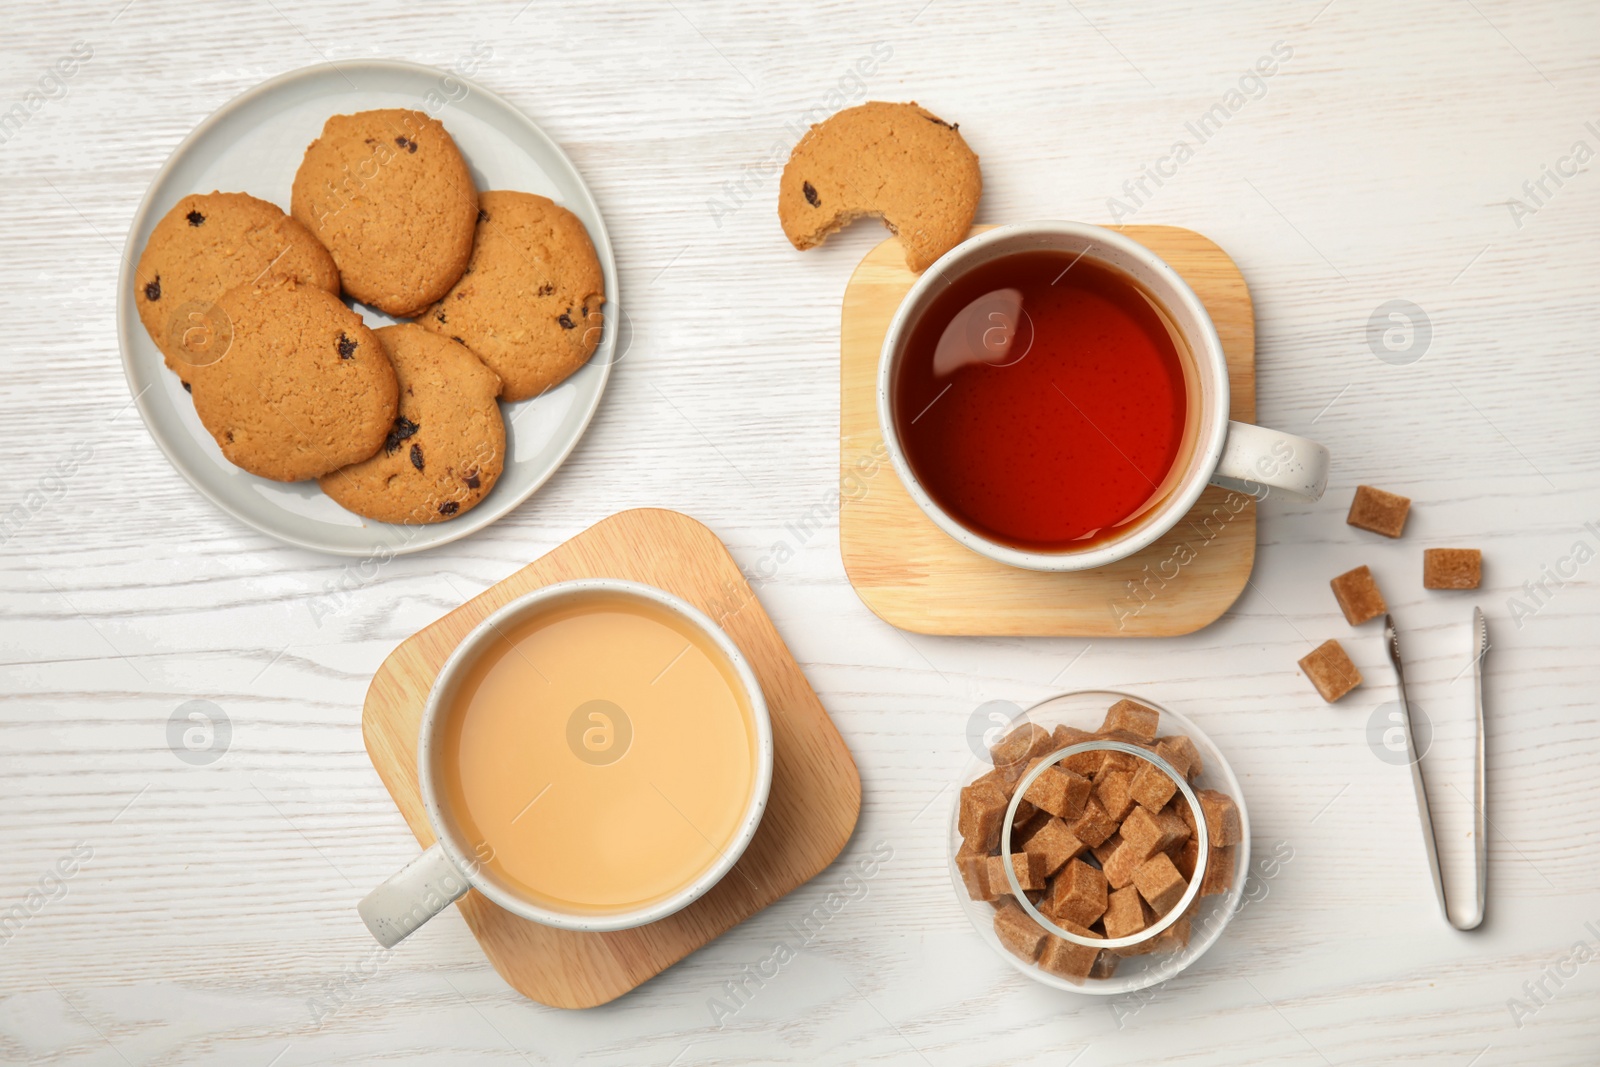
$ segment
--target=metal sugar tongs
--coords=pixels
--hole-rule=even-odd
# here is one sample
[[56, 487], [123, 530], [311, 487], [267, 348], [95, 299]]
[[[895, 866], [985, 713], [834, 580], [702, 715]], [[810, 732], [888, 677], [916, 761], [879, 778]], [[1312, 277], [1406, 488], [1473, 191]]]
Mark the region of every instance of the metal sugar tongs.
[[1485, 736], [1482, 674], [1484, 658], [1489, 648], [1486, 621], [1481, 608], [1474, 608], [1474, 658], [1473, 663], [1476, 724], [1474, 823], [1474, 840], [1476, 864], [1476, 896], [1474, 909], [1459, 922], [1451, 915], [1439, 862], [1436, 838], [1423, 772], [1413, 733], [1397, 631], [1391, 616], [1385, 615], [1385, 639], [1396, 674], [1406, 745], [1431, 874], [1440, 906], [1447, 921], [1458, 930], [1469, 931], [1481, 926], [1485, 913], [1487, 878], [1487, 838]]

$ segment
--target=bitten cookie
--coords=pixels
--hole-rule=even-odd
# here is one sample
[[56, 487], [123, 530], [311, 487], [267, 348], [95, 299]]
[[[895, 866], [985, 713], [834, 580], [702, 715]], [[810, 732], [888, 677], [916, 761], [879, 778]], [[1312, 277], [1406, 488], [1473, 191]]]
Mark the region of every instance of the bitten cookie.
[[215, 355], [207, 334], [207, 309], [224, 293], [237, 286], [283, 276], [335, 294], [340, 290], [339, 273], [330, 254], [305, 227], [275, 205], [243, 193], [214, 192], [183, 197], [155, 226], [134, 271], [134, 300], [142, 322], [170, 368], [187, 382], [194, 365], [209, 362]]
[[385, 109], [329, 117], [321, 135], [307, 149], [292, 186], [291, 213], [328, 248], [338, 266], [345, 294], [396, 316], [411, 316], [439, 298], [460, 276], [471, 253], [477, 210], [477, 191], [459, 150], [442, 124], [417, 110]]
[[193, 369], [192, 392], [197, 415], [229, 461], [260, 477], [289, 482], [316, 477], [372, 455], [382, 446], [397, 412], [397, 376], [379, 341], [357, 315], [332, 294], [285, 279], [262, 287], [246, 284], [223, 294], [214, 307], [217, 329], [225, 335], [225, 350], [215, 363]]
[[955, 127], [915, 104], [870, 102], [839, 112], [811, 128], [793, 150], [781, 176], [778, 203], [779, 220], [792, 244], [801, 251], [819, 245], [831, 234], [861, 216], [878, 216], [900, 238], [909, 270], [920, 273], [967, 235], [983, 190], [978, 160]]
[[464, 343], [502, 380], [501, 398], [514, 401], [536, 396], [569, 376], [588, 360], [601, 338], [604, 281], [595, 249], [580, 219], [543, 196], [513, 191], [488, 191], [481, 195], [477, 237], [466, 272], [452, 290], [417, 319], [428, 330]]
[[503, 470], [506, 437], [498, 402], [499, 378], [462, 345], [435, 335], [412, 323], [379, 328], [375, 333], [394, 366], [399, 385], [399, 411], [381, 449], [370, 458], [324, 475], [319, 482], [325, 493], [348, 510], [382, 522], [423, 524], [444, 521], [467, 512], [487, 495]]

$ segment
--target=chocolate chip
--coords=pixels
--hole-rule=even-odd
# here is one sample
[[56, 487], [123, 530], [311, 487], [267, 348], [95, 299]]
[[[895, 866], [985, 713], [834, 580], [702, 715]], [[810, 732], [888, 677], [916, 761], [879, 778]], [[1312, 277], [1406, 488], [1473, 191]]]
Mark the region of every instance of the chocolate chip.
[[464, 474], [463, 479], [465, 483], [469, 488], [476, 489], [480, 487], [481, 483], [479, 475], [476, 468]]
[[455, 515], [459, 510], [459, 503], [455, 501], [444, 501], [439, 508], [439, 512], [444, 515]]
[[575, 329], [576, 325], [570, 317], [570, 307], [567, 312], [558, 317], [558, 323], [565, 329]]
[[156, 278], [144, 286], [144, 294], [147, 300], [154, 302], [160, 300], [161, 296], [161, 289], [159, 275]]
[[437, 322], [441, 324], [446, 324], [446, 313], [443, 311], [438, 311], [435, 316]]
[[413, 443], [410, 449], [409, 457], [413, 467], [419, 471], [424, 470], [424, 460], [423, 453], [419, 444]]
[[802, 190], [806, 200], [814, 207], [820, 206], [820, 199], [814, 187], [808, 182], [803, 182]]
[[553, 294], [555, 290], [553, 284], [549, 283], [544, 283], [539, 288], [536, 295], [541, 296], [545, 296]]
[[225, 436], [228, 443], [234, 443], [235, 439], [235, 436], [232, 430], [225, 431]]
[[458, 336], [452, 335], [451, 339], [457, 343], [464, 345], [465, 343], [463, 339]]
[[191, 226], [196, 227], [200, 226], [206, 221], [206, 217], [197, 210], [191, 210], [186, 216], [187, 220]]
[[187, 382], [181, 382], [182, 386], [185, 391], [192, 394], [192, 387], [191, 383]]
[[956, 130], [959, 128], [959, 124], [951, 124], [937, 117], [931, 116], [925, 116], [930, 121], [949, 129]]
[[404, 148], [410, 153], [414, 154], [417, 150], [417, 144], [404, 136], [400, 136], [395, 139], [397, 146]]
[[337, 349], [339, 356], [343, 360], [348, 360], [352, 358], [359, 344], [341, 332], [337, 344]]
[[384, 446], [386, 453], [391, 454], [397, 450], [402, 442], [417, 433], [419, 427], [417, 423], [403, 417], [397, 417], [391, 430], [385, 440]]
[[488, 221], [490, 217], [486, 211], [480, 208], [478, 212], [477, 219], [480, 222], [484, 222]]

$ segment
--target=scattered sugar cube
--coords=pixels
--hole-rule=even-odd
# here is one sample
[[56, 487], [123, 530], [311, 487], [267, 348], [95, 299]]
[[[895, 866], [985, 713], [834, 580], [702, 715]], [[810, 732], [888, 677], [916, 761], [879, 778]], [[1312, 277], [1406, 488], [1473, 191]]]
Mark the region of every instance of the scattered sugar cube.
[[1324, 700], [1329, 703], [1334, 703], [1362, 683], [1362, 676], [1337, 640], [1329, 639], [1298, 661], [1301, 669], [1312, 682]]
[[1362, 565], [1333, 579], [1329, 584], [1344, 615], [1351, 625], [1359, 625], [1388, 612], [1388, 608], [1368, 566]]
[[1479, 587], [1481, 580], [1481, 551], [1477, 549], [1428, 549], [1424, 551], [1424, 585], [1425, 589], [1444, 590], [1474, 589]]
[[1347, 524], [1392, 538], [1400, 538], [1409, 510], [1411, 499], [1368, 486], [1362, 485], [1357, 487], [1347, 518]]

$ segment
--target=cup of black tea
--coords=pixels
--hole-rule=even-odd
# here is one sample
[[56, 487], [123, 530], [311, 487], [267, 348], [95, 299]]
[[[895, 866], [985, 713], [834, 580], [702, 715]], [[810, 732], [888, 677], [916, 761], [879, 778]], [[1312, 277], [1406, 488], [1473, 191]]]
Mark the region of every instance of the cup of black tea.
[[1203, 304], [1175, 270], [1144, 246], [1117, 232], [1084, 223], [1039, 222], [990, 229], [951, 250], [918, 279], [890, 323], [879, 365], [877, 397], [879, 419], [891, 460], [913, 499], [942, 530], [970, 549], [1009, 565], [1050, 572], [1092, 569], [1136, 553], [1169, 531], [1212, 483], [1262, 498], [1269, 490], [1312, 501], [1321, 497], [1327, 480], [1328, 450], [1314, 441], [1229, 419], [1229, 377], [1222, 344]]

